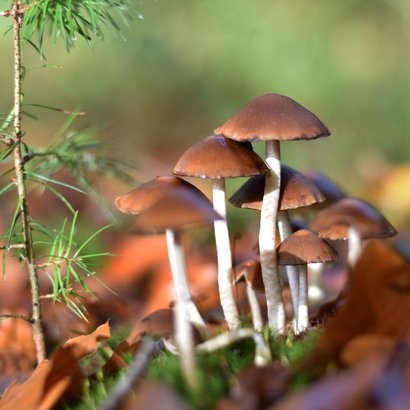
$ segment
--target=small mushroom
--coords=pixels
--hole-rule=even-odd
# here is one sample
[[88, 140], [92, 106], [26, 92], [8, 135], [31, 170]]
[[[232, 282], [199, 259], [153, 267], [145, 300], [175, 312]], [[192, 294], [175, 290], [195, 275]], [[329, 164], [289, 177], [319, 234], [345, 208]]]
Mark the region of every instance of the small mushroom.
[[[191, 184], [181, 178], [171, 175], [163, 175], [155, 178], [134, 189], [125, 195], [119, 196], [115, 199], [115, 205], [122, 213], [137, 215], [144, 212], [160, 199], [180, 188], [184, 188], [194, 193], [204, 201], [209, 201], [201, 191]], [[206, 324], [196, 306], [192, 300], [186, 275], [184, 277], [184, 272], [179, 272], [179, 283], [184, 288], [184, 292], [190, 300], [189, 305], [190, 319], [204, 338], [208, 337], [209, 333]]]
[[263, 319], [258, 299], [257, 292], [264, 292], [264, 288], [261, 273], [261, 268], [260, 261], [256, 260], [247, 260], [234, 267], [234, 269], [236, 278], [235, 283], [245, 280], [247, 296], [252, 316], [253, 326], [256, 331], [261, 332], [263, 328]]
[[189, 309], [192, 302], [190, 294], [186, 290], [186, 271], [184, 253], [181, 241], [181, 232], [190, 227], [207, 225], [211, 224], [220, 217], [213, 209], [209, 201], [186, 187], [181, 187], [163, 196], [137, 218], [134, 227], [137, 231], [146, 232], [166, 232], [170, 264], [173, 275], [176, 295], [175, 318], [175, 340], [180, 353], [182, 370], [187, 382], [193, 388], [197, 388], [197, 380], [195, 368], [195, 361], [193, 335], [190, 323]]
[[288, 237], [278, 248], [278, 259], [280, 265], [299, 265], [299, 291], [297, 332], [301, 332], [307, 329], [309, 323], [308, 318], [308, 298], [307, 275], [307, 263], [321, 263], [330, 261], [336, 259], [337, 255], [333, 248], [311, 231], [307, 230], [299, 230]]
[[[309, 206], [324, 201], [324, 197], [317, 187], [308, 179], [299, 172], [286, 165], [281, 164], [281, 183], [278, 208], [278, 218], [277, 222], [280, 239], [283, 242], [293, 231], [289, 219], [287, 210], [290, 210]], [[265, 175], [258, 175], [248, 180], [229, 200], [234, 206], [261, 210], [264, 195]], [[291, 294], [295, 320], [297, 322], [299, 283], [299, 274], [297, 266], [287, 265], [286, 270]]]
[[231, 274], [232, 270], [232, 259], [226, 213], [225, 178], [232, 178], [257, 175], [268, 171], [266, 164], [252, 149], [245, 145], [228, 139], [220, 135], [212, 135], [192, 146], [180, 157], [173, 171], [174, 175], [212, 179], [213, 186], [213, 203], [214, 209], [222, 218], [214, 221], [215, 238], [218, 262], [218, 281], [221, 304], [229, 329], [236, 329], [240, 327], [239, 315], [233, 295]]
[[280, 141], [306, 139], [314, 139], [330, 135], [330, 131], [315, 115], [292, 99], [288, 97], [271, 93], [259, 97], [251, 101], [222, 125], [215, 130], [215, 134], [221, 134], [229, 138], [239, 141], [264, 141], [266, 145], [266, 162], [271, 170], [266, 175], [263, 202], [261, 212], [261, 217], [259, 237], [259, 241], [263, 279], [266, 292], [269, 325], [274, 331], [285, 332], [285, 314], [278, 269], [275, 245], [276, 226], [279, 197], [281, 171], [280, 162]]
[[344, 198], [336, 202], [317, 214], [310, 224], [310, 228], [319, 232], [319, 237], [333, 240], [348, 239], [348, 262], [349, 266], [355, 265], [361, 253], [362, 247], [362, 239], [375, 238], [384, 238], [391, 237], [397, 234], [396, 230], [390, 223], [375, 207], [364, 201], [354, 198]]

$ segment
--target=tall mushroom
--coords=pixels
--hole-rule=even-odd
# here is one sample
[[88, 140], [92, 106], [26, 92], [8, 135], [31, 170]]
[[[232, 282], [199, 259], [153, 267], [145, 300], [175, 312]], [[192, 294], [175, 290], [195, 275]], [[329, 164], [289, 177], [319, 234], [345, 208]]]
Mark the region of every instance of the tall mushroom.
[[214, 221], [215, 236], [218, 264], [218, 281], [221, 304], [229, 329], [236, 329], [240, 327], [240, 321], [232, 290], [232, 259], [226, 213], [225, 178], [231, 178], [257, 175], [268, 171], [266, 164], [252, 149], [245, 145], [228, 139], [220, 135], [212, 135], [192, 146], [181, 155], [173, 170], [174, 175], [212, 179], [213, 186], [213, 203], [214, 209], [223, 218]]
[[317, 215], [312, 221], [310, 225], [311, 229], [318, 231], [320, 237], [333, 240], [344, 239], [348, 239], [348, 262], [349, 266], [355, 265], [361, 253], [362, 247], [362, 239], [373, 238], [385, 238], [393, 236], [397, 234], [396, 230], [390, 223], [375, 207], [364, 201], [354, 198], [343, 198], [321, 211]]
[[278, 259], [280, 265], [299, 265], [299, 293], [298, 310], [297, 333], [301, 332], [307, 329], [308, 325], [308, 299], [307, 276], [307, 263], [322, 263], [336, 259], [337, 255], [333, 248], [311, 231], [307, 230], [299, 230], [289, 236], [278, 248]]
[[[178, 189], [183, 188], [190, 190], [205, 201], [208, 201], [206, 197], [201, 191], [191, 184], [181, 178], [170, 175], [163, 175], [155, 178], [145, 183], [126, 194], [116, 197], [115, 202], [116, 207], [122, 212], [128, 214], [137, 215], [145, 211], [161, 198], [170, 193]], [[209, 333], [206, 325], [195, 304], [193, 303], [189, 288], [188, 282], [185, 271], [179, 273], [179, 282], [181, 286], [181, 290], [190, 301], [189, 306], [190, 319], [204, 338], [208, 337]], [[167, 242], [172, 239], [166, 236]], [[174, 276], [174, 271], [172, 268], [172, 273]]]
[[[278, 229], [281, 241], [284, 241], [292, 232], [292, 228], [289, 221], [288, 211], [291, 210], [309, 206], [323, 201], [324, 197], [316, 186], [299, 172], [283, 164], [281, 166], [281, 184], [279, 197], [278, 214]], [[260, 175], [249, 179], [242, 187], [241, 186], [229, 200], [235, 206], [261, 210], [264, 195], [265, 175]], [[286, 270], [291, 294], [296, 327], [297, 325], [299, 281], [298, 267], [293, 265], [286, 265]]]
[[222, 125], [215, 130], [215, 134], [221, 134], [229, 138], [239, 141], [264, 141], [266, 145], [266, 161], [271, 171], [266, 174], [264, 196], [261, 213], [259, 242], [263, 279], [266, 293], [269, 324], [272, 329], [283, 333], [285, 329], [285, 315], [278, 270], [275, 243], [277, 212], [279, 199], [280, 179], [280, 141], [288, 140], [313, 139], [330, 135], [330, 131], [315, 115], [298, 103], [288, 97], [276, 94], [266, 94], [251, 101]]
[[148, 232], [166, 232], [170, 264], [173, 274], [176, 296], [175, 319], [175, 340], [181, 356], [181, 365], [184, 376], [191, 387], [197, 388], [197, 381], [195, 366], [195, 358], [193, 338], [189, 310], [192, 302], [190, 296], [186, 291], [186, 273], [184, 253], [181, 241], [181, 232], [189, 227], [211, 224], [220, 217], [212, 208], [209, 200], [187, 188], [182, 187], [163, 196], [149, 208], [138, 216], [134, 227], [137, 231]]

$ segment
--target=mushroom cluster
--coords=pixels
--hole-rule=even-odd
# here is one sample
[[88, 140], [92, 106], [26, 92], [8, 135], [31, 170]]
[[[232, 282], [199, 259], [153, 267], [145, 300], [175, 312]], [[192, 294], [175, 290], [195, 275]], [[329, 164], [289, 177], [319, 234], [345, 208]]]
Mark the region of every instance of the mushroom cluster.
[[[282, 286], [287, 280], [291, 292], [293, 313], [293, 328], [296, 333], [304, 331], [309, 327], [307, 274], [310, 264], [321, 264], [336, 259], [336, 252], [323, 238], [343, 238], [349, 238], [349, 263], [354, 264], [360, 252], [362, 238], [373, 236], [384, 237], [394, 235], [395, 229], [382, 217], [377, 219], [377, 211], [369, 205], [352, 199], [345, 199], [343, 192], [337, 192], [331, 201], [333, 193], [325, 179], [314, 173], [304, 174], [280, 163], [280, 141], [315, 139], [331, 135], [329, 129], [311, 112], [292, 99], [278, 94], [266, 94], [251, 101], [207, 137], [186, 150], [178, 160], [173, 170], [173, 175], [159, 176], [126, 194], [116, 198], [116, 206], [122, 212], [138, 216], [132, 229], [139, 232], [165, 232], [175, 290], [175, 302], [174, 314], [175, 330], [174, 339], [181, 358], [181, 366], [184, 376], [193, 388], [197, 386], [193, 334], [193, 325], [204, 340], [210, 338], [207, 325], [194, 303], [189, 287], [181, 238], [184, 230], [194, 226], [210, 224], [214, 226], [218, 270], [217, 275], [221, 309], [230, 332], [240, 332], [241, 321], [232, 286], [242, 279], [245, 283], [255, 332], [260, 338], [265, 322], [258, 294], [265, 294], [268, 327], [281, 335], [287, 330]], [[260, 257], [233, 267], [227, 218], [225, 178], [251, 177], [229, 200], [236, 207], [260, 210], [259, 243]], [[292, 226], [288, 212], [320, 203], [322, 210], [310, 226], [310, 230]], [[212, 203], [194, 186], [181, 177], [206, 178], [212, 180]], [[266, 142], [266, 157], [263, 161], [253, 150], [252, 142]], [[279, 265], [285, 266], [286, 278], [280, 276]]]

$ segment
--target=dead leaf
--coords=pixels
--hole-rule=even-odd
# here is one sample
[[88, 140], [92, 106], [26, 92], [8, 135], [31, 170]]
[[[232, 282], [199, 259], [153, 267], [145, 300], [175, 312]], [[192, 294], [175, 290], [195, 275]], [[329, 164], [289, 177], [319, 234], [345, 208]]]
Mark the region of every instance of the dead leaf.
[[396, 342], [395, 338], [389, 336], [373, 335], [364, 335], [357, 336], [347, 343], [341, 352], [340, 359], [341, 364], [345, 366], [350, 367], [367, 360], [371, 360], [380, 356], [390, 356], [395, 348]]
[[263, 367], [252, 365], [245, 368], [238, 376], [238, 384], [232, 393], [233, 401], [245, 409], [261, 409], [275, 402], [285, 394], [288, 390], [293, 377], [291, 370], [284, 368], [279, 362], [275, 362]]
[[178, 394], [170, 387], [163, 384], [155, 383], [141, 383], [135, 391], [135, 395], [129, 397], [126, 403], [121, 408], [121, 410], [158, 410], [162, 409], [171, 410], [188, 410], [188, 406]]
[[108, 339], [110, 335], [109, 323], [105, 323], [97, 328], [94, 332], [88, 335], [75, 337], [66, 342], [52, 357], [49, 361], [45, 361], [40, 364], [28, 380], [22, 383], [10, 385], [0, 401], [0, 410], [14, 410], [18, 409], [31, 410], [47, 410], [52, 408], [68, 391], [75, 392], [80, 391], [83, 379], [79, 361], [90, 354], [95, 353], [98, 347], [98, 342]]
[[351, 272], [345, 294], [345, 303], [333, 318], [329, 319], [323, 333], [316, 350], [320, 354], [329, 356], [337, 359], [342, 348], [354, 337], [363, 334], [369, 334], [399, 337], [410, 328], [410, 274], [410, 266], [400, 255], [380, 241], [370, 241], [364, 249], [361, 257]]

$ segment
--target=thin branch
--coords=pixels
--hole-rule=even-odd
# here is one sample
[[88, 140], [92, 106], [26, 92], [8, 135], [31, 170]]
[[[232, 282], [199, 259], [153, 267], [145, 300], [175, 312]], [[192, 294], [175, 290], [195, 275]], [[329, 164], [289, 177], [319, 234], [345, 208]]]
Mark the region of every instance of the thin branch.
[[20, 33], [24, 11], [21, 7], [23, 5], [17, 0], [13, 0], [12, 17], [13, 15], [13, 37], [14, 59], [14, 117], [13, 121], [14, 125], [14, 137], [17, 142], [14, 148], [14, 161], [16, 176], [16, 182], [19, 200], [21, 205], [21, 215], [23, 228], [24, 244], [31, 289], [32, 303], [32, 310], [33, 340], [36, 348], [37, 362], [42, 362], [45, 358], [46, 353], [44, 337], [41, 320], [41, 310], [39, 282], [34, 253], [32, 234], [32, 230], [29, 211], [27, 203], [27, 196], [24, 166], [20, 142], [22, 138], [21, 124], [22, 110], [21, 104], [22, 96], [22, 74], [21, 51], [21, 42]]
[[23, 315], [15, 314], [0, 314], [0, 320], [12, 318], [19, 319], [26, 321], [32, 324], [34, 323], [34, 320], [31, 318], [27, 317]]
[[100, 406], [99, 410], [113, 410], [119, 408], [119, 406], [130, 392], [135, 384], [145, 371], [145, 370], [153, 356], [160, 350], [162, 350], [162, 346], [149, 339], [145, 339], [142, 347], [137, 353], [129, 371], [114, 387], [108, 399]]
[[25, 249], [25, 245], [23, 244], [11, 244], [10, 246], [4, 245], [0, 245], [0, 250], [17, 249]]

